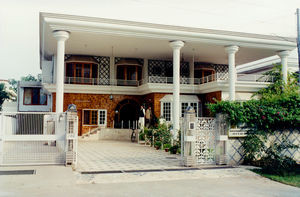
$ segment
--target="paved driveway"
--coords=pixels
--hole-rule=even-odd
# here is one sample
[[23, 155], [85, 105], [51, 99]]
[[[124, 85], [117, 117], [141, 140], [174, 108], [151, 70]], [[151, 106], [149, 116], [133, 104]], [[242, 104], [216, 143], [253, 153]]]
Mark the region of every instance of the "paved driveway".
[[81, 172], [84, 171], [100, 171], [133, 170], [141, 170], [164, 169], [172, 169], [181, 167], [180, 162], [180, 155], [172, 155], [161, 150], [156, 150], [152, 147], [141, 145], [136, 143], [117, 141], [79, 141], [78, 146], [78, 164], [76, 170]]

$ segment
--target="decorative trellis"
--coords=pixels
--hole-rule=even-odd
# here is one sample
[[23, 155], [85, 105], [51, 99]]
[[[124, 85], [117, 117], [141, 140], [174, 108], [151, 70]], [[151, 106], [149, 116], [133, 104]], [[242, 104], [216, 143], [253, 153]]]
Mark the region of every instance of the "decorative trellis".
[[99, 56], [95, 56], [93, 57], [99, 64], [99, 71], [98, 69], [99, 77], [99, 85], [109, 85], [110, 81], [110, 57]]
[[201, 117], [197, 119], [196, 126], [196, 133], [195, 150], [196, 162], [199, 164], [215, 164], [215, 157], [216, 139], [215, 122], [216, 122], [215, 118], [209, 118]]
[[[149, 76], [153, 76], [168, 77], [173, 77], [173, 62], [168, 60], [148, 60], [148, 72]], [[189, 63], [187, 62], [181, 62], [180, 67], [180, 76], [183, 77], [189, 77]]]

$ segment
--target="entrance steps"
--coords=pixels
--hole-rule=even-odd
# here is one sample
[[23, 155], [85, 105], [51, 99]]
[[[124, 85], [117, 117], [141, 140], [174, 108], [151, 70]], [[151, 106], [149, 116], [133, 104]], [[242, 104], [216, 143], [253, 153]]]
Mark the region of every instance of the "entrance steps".
[[[96, 128], [83, 135], [81, 138], [82, 141], [89, 141], [106, 140], [125, 141], [131, 141], [131, 139], [132, 129], [124, 129], [106, 128], [102, 128], [98, 127], [100, 128]], [[136, 134], [137, 137], [137, 130], [135, 130]]]

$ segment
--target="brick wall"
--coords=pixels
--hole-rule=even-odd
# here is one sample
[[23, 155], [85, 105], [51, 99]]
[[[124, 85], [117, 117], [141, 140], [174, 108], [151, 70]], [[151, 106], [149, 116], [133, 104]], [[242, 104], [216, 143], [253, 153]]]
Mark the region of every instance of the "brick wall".
[[[89, 131], [89, 129], [95, 128], [96, 127], [86, 126], [82, 126], [82, 110], [85, 109], [106, 109], [107, 111], [107, 127], [112, 127], [115, 114], [115, 109], [119, 102], [125, 99], [130, 99], [135, 101], [139, 104], [142, 104], [143, 100], [142, 96], [120, 95], [113, 95], [113, 100], [110, 100], [109, 96], [111, 95], [107, 94], [89, 94], [69, 93], [65, 93], [64, 96], [64, 111], [66, 111], [69, 104], [74, 104], [77, 106], [79, 122], [79, 135], [81, 135]], [[55, 99], [53, 99], [53, 109], [55, 112]], [[55, 93], [53, 93], [53, 98], [55, 98]]]

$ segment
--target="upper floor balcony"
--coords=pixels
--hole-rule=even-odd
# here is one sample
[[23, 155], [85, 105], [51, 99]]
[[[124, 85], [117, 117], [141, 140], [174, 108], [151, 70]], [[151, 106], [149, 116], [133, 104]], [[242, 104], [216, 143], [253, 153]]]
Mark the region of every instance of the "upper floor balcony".
[[[109, 79], [97, 78], [71, 77], [65, 77], [65, 91], [76, 92], [76, 91], [89, 93], [91, 92], [96, 93], [98, 91], [104, 94], [106, 93], [111, 94], [111, 93], [118, 94], [145, 94], [153, 92], [159, 92], [172, 93], [173, 83], [173, 77], [149, 76], [140, 80]], [[228, 73], [216, 73], [200, 78], [190, 78], [182, 77], [180, 78], [181, 90], [182, 93], [194, 93], [198, 94], [211, 92], [216, 91], [226, 91], [228, 88], [228, 79], [229, 81]], [[260, 88], [265, 87], [269, 84], [273, 82], [273, 77], [264, 75], [244, 74], [237, 74], [236, 82], [237, 90], [244, 91], [256, 91]], [[55, 92], [55, 84], [51, 82], [49, 84], [50, 77], [46, 76], [43, 78], [44, 86], [50, 88], [50, 92]]]
[[[150, 83], [159, 84], [173, 84], [173, 77], [150, 76], [141, 80], [132, 80], [116, 79], [110, 80], [112, 79], [89, 78], [77, 77], [65, 77], [65, 84], [87, 85], [91, 85], [126, 86], [140, 86], [144, 84]], [[190, 78], [180, 77], [180, 84], [191, 85], [200, 85], [212, 82], [224, 82], [228, 80], [228, 73], [217, 73], [201, 78]], [[246, 74], [237, 74], [237, 82], [268, 83], [273, 82], [273, 77], [264, 75]]]

